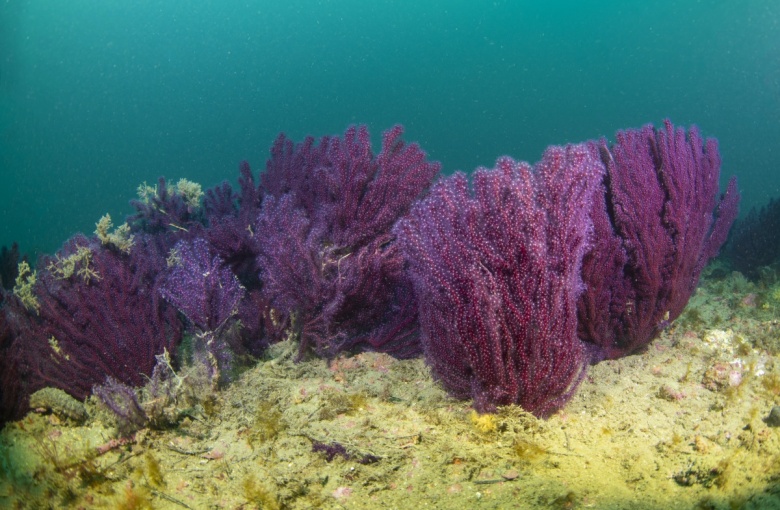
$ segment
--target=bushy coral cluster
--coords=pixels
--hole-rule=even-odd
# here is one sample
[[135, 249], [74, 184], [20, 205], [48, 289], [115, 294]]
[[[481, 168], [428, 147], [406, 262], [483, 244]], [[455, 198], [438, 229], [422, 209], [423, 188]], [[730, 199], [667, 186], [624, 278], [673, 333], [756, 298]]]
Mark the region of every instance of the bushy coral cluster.
[[588, 363], [626, 355], [642, 348], [679, 315], [694, 290], [703, 266], [720, 248], [737, 213], [739, 195], [733, 178], [723, 198], [718, 196], [720, 160], [715, 139], [704, 143], [694, 127], [687, 133], [667, 122], [661, 131], [650, 126], [618, 133], [617, 143], [609, 148], [604, 141], [566, 149], [550, 149], [536, 169], [504, 159], [495, 171], [478, 170], [474, 176], [474, 196], [469, 195], [467, 178], [459, 174], [444, 181], [399, 224], [399, 237], [409, 262], [419, 302], [424, 352], [435, 373], [455, 395], [474, 398], [477, 409], [488, 410], [495, 405], [517, 403], [541, 416], [560, 408], [572, 394]]
[[[734, 180], [718, 199], [719, 157], [715, 140], [702, 141], [697, 131], [675, 130], [668, 121], [663, 129], [644, 128], [619, 133], [616, 145], [598, 142], [550, 148], [535, 167], [501, 157], [494, 170], [477, 169], [471, 186], [463, 173], [442, 180], [431, 189], [440, 169], [416, 144], [405, 144], [400, 125], [384, 132], [380, 152], [374, 153], [366, 127], [351, 127], [342, 135], [296, 143], [281, 135], [273, 145], [266, 170], [257, 180], [246, 162], [241, 162], [238, 191], [226, 182], [203, 192], [199, 185], [183, 179], [172, 185], [161, 177], [156, 186], [141, 185], [128, 222], [115, 228], [107, 215], [98, 222], [95, 236], [74, 235], [55, 255], [41, 257], [34, 268], [25, 261], [10, 269], [1, 264], [4, 290], [0, 289], [0, 419], [18, 418], [26, 409], [30, 393], [52, 385], [82, 400], [92, 392], [115, 416], [122, 431], [171, 423], [178, 418], [174, 403], [184, 399], [179, 365], [195, 364], [185, 379], [198, 382], [205, 393], [216, 391], [239, 356], [257, 356], [272, 342], [292, 333], [300, 339], [299, 357], [310, 352], [325, 357], [352, 350], [377, 350], [405, 358], [423, 353], [437, 376], [455, 396], [473, 398], [479, 411], [515, 402], [543, 417], [560, 408], [573, 395], [589, 363], [630, 353], [645, 345], [684, 308], [707, 261], [718, 251], [736, 214], [738, 196]], [[189, 360], [175, 356], [184, 336], [189, 338]]]
[[[403, 277], [403, 261], [392, 241], [391, 226], [426, 191], [440, 166], [429, 162], [416, 144], [407, 145], [401, 140], [402, 128], [397, 126], [385, 133], [381, 152], [374, 156], [366, 127], [350, 128], [343, 137], [325, 137], [316, 145], [312, 138], [297, 146], [282, 136], [277, 140], [260, 186], [245, 162], [240, 165], [239, 191], [226, 182], [204, 192], [197, 184], [183, 179], [172, 185], [161, 177], [156, 186], [141, 185], [132, 205], [137, 212], [116, 229], [107, 215], [99, 220], [94, 237], [75, 235], [53, 256], [42, 257], [35, 268], [24, 266], [2, 308], [2, 336], [3, 418], [20, 416], [27, 408], [26, 397], [43, 386], [55, 386], [82, 400], [96, 387], [98, 397], [118, 415], [132, 411], [130, 388], [141, 386], [152, 374], [156, 358], [166, 352], [174, 355], [184, 333], [191, 337], [191, 361], [205, 366], [212, 381], [225, 380], [236, 354], [257, 356], [270, 343], [288, 332], [291, 324], [301, 325], [301, 354], [311, 348], [328, 356], [350, 348], [388, 350], [400, 355], [417, 354], [416, 309], [409, 285]], [[302, 274], [310, 277], [313, 287], [291, 287]], [[119, 420], [131, 424], [142, 420], [128, 415]], [[295, 229], [300, 217], [306, 222], [306, 229]], [[274, 208], [283, 202], [295, 205], [290, 208]]]
[[418, 297], [424, 350], [436, 376], [457, 396], [473, 398], [479, 411], [492, 411], [496, 405], [519, 404], [535, 414], [548, 415], [568, 400], [582, 379], [588, 360], [584, 346], [577, 336], [576, 302], [583, 287], [580, 275], [581, 260], [589, 247], [591, 221], [588, 213], [604, 168], [585, 145], [549, 148], [535, 167], [506, 158], [499, 159], [494, 170], [478, 169], [473, 176], [473, 194], [469, 192], [467, 177], [462, 173], [440, 182], [398, 227], [399, 239], [409, 262], [415, 290]]

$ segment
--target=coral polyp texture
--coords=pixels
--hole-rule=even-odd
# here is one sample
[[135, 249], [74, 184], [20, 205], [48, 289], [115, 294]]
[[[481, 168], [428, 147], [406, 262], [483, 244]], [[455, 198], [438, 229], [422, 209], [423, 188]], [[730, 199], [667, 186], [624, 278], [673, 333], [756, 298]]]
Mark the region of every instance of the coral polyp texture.
[[592, 227], [589, 212], [604, 170], [601, 162], [585, 144], [549, 148], [535, 167], [506, 157], [499, 159], [494, 170], [478, 169], [473, 175], [473, 193], [469, 192], [468, 178], [459, 173], [438, 183], [427, 198], [414, 207], [408, 218], [401, 221], [396, 230], [407, 259], [419, 306], [423, 350], [434, 373], [451, 393], [462, 398], [473, 398], [478, 411], [490, 411], [498, 405], [519, 404], [536, 415], [547, 416], [562, 406], [572, 395], [584, 375], [589, 360], [585, 344], [578, 338], [576, 302], [583, 288], [580, 273], [582, 259], [588, 248]]
[[372, 152], [369, 134], [365, 127], [350, 127], [342, 137], [324, 137], [317, 144], [311, 137], [296, 145], [282, 135], [276, 142], [261, 182], [266, 194], [254, 233], [260, 242], [258, 262], [264, 292], [271, 306], [285, 315], [293, 314], [300, 329], [301, 354], [311, 347], [317, 354], [328, 357], [353, 348], [379, 350], [401, 356], [411, 356], [420, 351], [413, 331], [416, 326], [414, 306], [408, 306], [407, 300], [413, 299], [403, 271], [403, 260], [395, 243], [392, 227], [427, 190], [439, 170], [439, 164], [426, 161], [425, 153], [415, 144], [405, 144], [401, 139], [403, 128], [396, 126], [383, 134], [381, 151], [376, 155]]
[[583, 262], [583, 278], [587, 288], [579, 303], [580, 334], [583, 339], [595, 345], [594, 360], [620, 357], [641, 350], [666, 326], [679, 316], [695, 289], [702, 270], [708, 261], [718, 253], [737, 214], [739, 197], [734, 176], [729, 182], [725, 194], [719, 198], [719, 181], [721, 161], [716, 140], [711, 138], [703, 141], [697, 128], [677, 129], [667, 120], [663, 128], [656, 130], [651, 124], [639, 129], [618, 132], [616, 144], [608, 148], [605, 141], [591, 143], [591, 150], [599, 153], [607, 171], [607, 178], [591, 211], [595, 227], [595, 244]]

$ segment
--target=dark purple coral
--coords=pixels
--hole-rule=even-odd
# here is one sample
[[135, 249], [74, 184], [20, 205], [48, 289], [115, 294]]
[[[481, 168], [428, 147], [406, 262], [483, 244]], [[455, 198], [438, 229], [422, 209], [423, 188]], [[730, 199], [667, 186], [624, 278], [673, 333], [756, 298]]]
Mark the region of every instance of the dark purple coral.
[[[158, 277], [166, 267], [165, 254], [157, 251], [156, 245], [143, 235], [137, 235], [128, 255], [102, 246], [97, 239], [76, 235], [68, 241], [55, 257], [43, 257], [38, 264], [37, 281], [33, 289], [40, 305], [37, 312], [26, 309], [14, 295], [5, 309], [14, 340], [6, 352], [13, 369], [23, 381], [20, 398], [46, 386], [58, 387], [79, 399], [84, 399], [96, 384], [101, 384], [109, 377], [131, 386], [142, 386], [155, 365], [155, 356], [166, 350], [173, 353], [181, 337], [182, 325], [175, 312], [160, 296]], [[77, 260], [68, 275], [68, 260]]]
[[245, 287], [249, 290], [259, 289], [261, 285], [259, 278], [259, 268], [257, 258], [259, 254], [259, 243], [264, 241], [258, 239], [253, 229], [258, 216], [263, 198], [262, 189], [257, 185], [247, 162], [243, 160], [239, 167], [240, 173], [239, 180], [240, 192], [236, 193], [227, 182], [206, 191], [204, 206], [208, 226], [205, 235], [214, 250], [234, 272]]
[[[9, 250], [5, 245], [0, 250], [0, 289], [9, 290], [13, 288], [18, 272], [18, 266], [19, 262], [27, 260], [27, 255], [21, 256], [18, 245], [15, 241]], [[0, 293], [0, 303], [2, 303], [2, 293]]]
[[586, 371], [588, 357], [585, 346], [577, 336], [576, 302], [583, 287], [580, 276], [581, 262], [588, 247], [592, 225], [588, 214], [603, 173], [603, 165], [585, 145], [550, 147], [534, 168], [506, 157], [498, 160], [495, 170], [479, 169], [473, 175], [473, 194], [469, 192], [467, 176], [459, 173], [438, 183], [427, 197], [397, 227], [399, 241], [407, 258], [419, 306], [423, 349], [436, 377], [458, 398], [473, 398], [478, 411], [490, 411], [498, 405], [519, 404], [534, 414], [545, 417], [559, 408], [572, 396]]
[[19, 396], [20, 392], [20, 378], [10, 355], [10, 349], [14, 340], [14, 336], [7, 318], [7, 305], [3, 306], [3, 301], [7, 301], [4, 295], [5, 291], [0, 287], [0, 428], [7, 420], [18, 418], [22, 411], [22, 407]]
[[677, 129], [667, 120], [663, 129], [656, 130], [650, 124], [639, 130], [628, 130], [617, 133], [617, 143], [608, 149], [605, 141], [591, 144], [591, 150], [600, 154], [608, 172], [598, 200], [593, 203], [592, 212], [595, 229], [595, 246], [583, 261], [583, 279], [587, 288], [578, 305], [581, 338], [597, 346], [594, 360], [620, 357], [642, 349], [668, 324], [679, 316], [696, 287], [701, 271], [722, 245], [736, 216], [739, 199], [735, 177], [730, 180], [725, 195], [719, 198], [718, 191], [721, 161], [716, 140], [711, 138], [704, 143], [697, 129]]
[[271, 306], [286, 317], [294, 313], [301, 333], [301, 353], [311, 346], [320, 355], [328, 357], [352, 348], [379, 350], [399, 356], [409, 356], [418, 352], [417, 340], [412, 332], [416, 328], [415, 308], [407, 303], [413, 298], [404, 276], [403, 261], [391, 231], [392, 226], [429, 187], [439, 168], [439, 164], [427, 162], [424, 152], [415, 144], [407, 145], [401, 140], [402, 128], [397, 126], [383, 133], [382, 151], [376, 155], [372, 152], [368, 130], [364, 127], [350, 127], [342, 138], [324, 136], [317, 145], [311, 137], [296, 146], [282, 135], [274, 145], [267, 172], [262, 176], [262, 184], [267, 193], [254, 233], [261, 239], [259, 261], [264, 292]]
[[776, 264], [780, 261], [780, 207], [780, 197], [772, 199], [760, 209], [752, 208], [749, 214], [736, 222], [724, 250], [724, 254], [734, 268], [753, 280], [757, 280], [760, 276], [762, 268]]
[[239, 190], [237, 194], [227, 181], [206, 191], [204, 205], [207, 224], [204, 234], [212, 249], [234, 273], [247, 291], [238, 306], [238, 316], [241, 322], [241, 328], [239, 334], [241, 338], [240, 346], [234, 346], [238, 352], [245, 352], [255, 356], [261, 354], [270, 342], [281, 339], [289, 322], [287, 316], [272, 315], [265, 296], [261, 293], [260, 269], [258, 261], [261, 240], [254, 232], [255, 226], [263, 199], [263, 191], [256, 182], [247, 161], [240, 163]]

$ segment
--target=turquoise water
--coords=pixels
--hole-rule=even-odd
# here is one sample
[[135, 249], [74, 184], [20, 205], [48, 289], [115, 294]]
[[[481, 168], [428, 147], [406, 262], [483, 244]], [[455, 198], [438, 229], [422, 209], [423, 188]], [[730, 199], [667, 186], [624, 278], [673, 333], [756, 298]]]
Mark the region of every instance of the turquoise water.
[[534, 162], [548, 144], [582, 141], [669, 117], [677, 124], [698, 123], [705, 134], [720, 138], [724, 176], [739, 175], [744, 210], [780, 193], [780, 2], [752, 0], [622, 2], [534, 1], [313, 1], [259, 2], [224, 0], [208, 2], [71, 0], [67, 1], [5, 1], [0, 7], [0, 246], [17, 239], [24, 251], [53, 251], [75, 231], [91, 232], [100, 216], [109, 211], [116, 220], [132, 212], [127, 203], [141, 182], [153, 183], [160, 174], [175, 180], [183, 176], [209, 187], [225, 179], [236, 180], [239, 160], [248, 159], [255, 170], [263, 169], [271, 142], [280, 130], [294, 137], [341, 133], [350, 123], [367, 123], [378, 141], [380, 131], [397, 122], [406, 125], [406, 139], [416, 141], [449, 172], [492, 164], [502, 153]]

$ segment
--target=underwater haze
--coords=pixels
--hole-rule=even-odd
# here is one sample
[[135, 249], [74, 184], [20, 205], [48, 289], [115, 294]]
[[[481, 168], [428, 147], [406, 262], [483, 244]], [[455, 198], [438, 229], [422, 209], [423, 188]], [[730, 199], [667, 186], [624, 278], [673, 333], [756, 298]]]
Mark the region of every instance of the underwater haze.
[[108, 211], [118, 222], [132, 211], [128, 203], [140, 183], [185, 177], [209, 188], [225, 179], [236, 181], [239, 161], [246, 158], [256, 172], [264, 167], [272, 140], [282, 131], [294, 139], [340, 133], [351, 123], [367, 124], [378, 142], [380, 132], [398, 122], [406, 126], [405, 140], [418, 141], [431, 158], [442, 162], [445, 173], [492, 165], [501, 154], [536, 162], [546, 146], [614, 135], [615, 131], [669, 118], [677, 125], [698, 124], [705, 135], [719, 138], [724, 177], [739, 176], [743, 212], [780, 194], [780, 2], [773, 0], [656, 1], [652, 2], [506, 1], [238, 1], [167, 2], [80, 0], [45, 2], [7, 0], [0, 5], [0, 245], [18, 241], [23, 252], [52, 252], [75, 231], [92, 232], [96, 221]]

